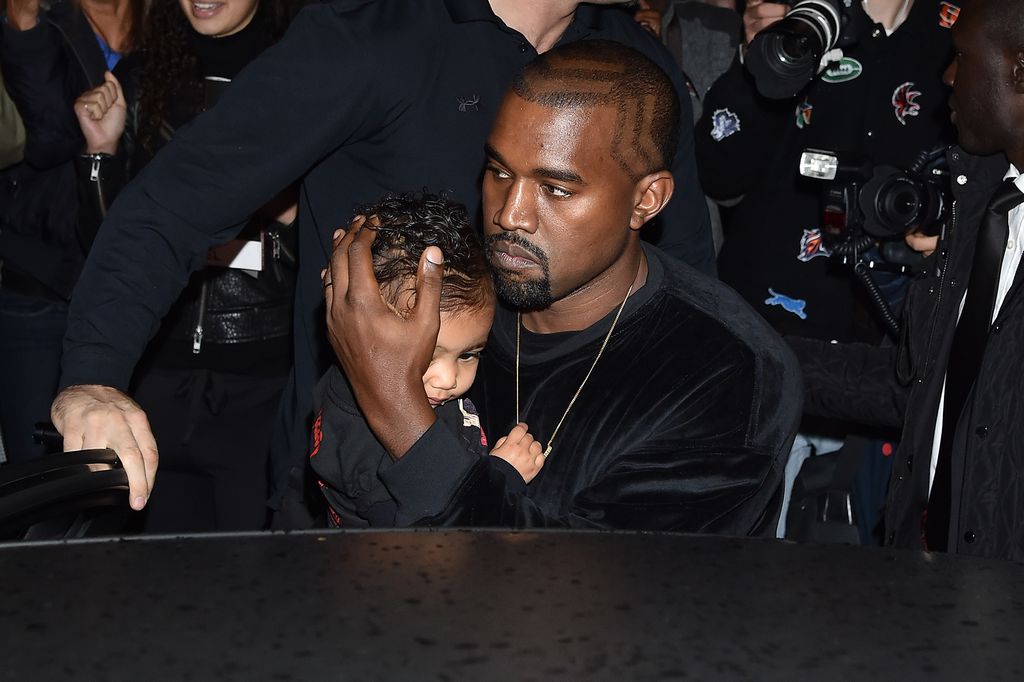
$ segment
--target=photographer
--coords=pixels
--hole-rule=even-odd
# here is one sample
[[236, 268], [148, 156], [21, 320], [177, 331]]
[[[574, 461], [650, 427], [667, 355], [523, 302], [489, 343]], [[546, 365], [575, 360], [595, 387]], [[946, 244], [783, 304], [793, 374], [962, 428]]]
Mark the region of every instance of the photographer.
[[1024, 236], [1024, 148], [1020, 132], [1024, 123], [1024, 0], [974, 0], [961, 11], [953, 33], [957, 55], [944, 74], [953, 91], [949, 102], [958, 135], [958, 146], [948, 153], [955, 202], [937, 248], [909, 289], [903, 311], [901, 341], [895, 349], [794, 340], [805, 374], [807, 405], [811, 411], [902, 426], [900, 446], [894, 457], [892, 483], [886, 508], [886, 540], [889, 545], [1024, 561], [1024, 476], [1024, 451], [1019, 413], [1024, 385], [1024, 301], [1020, 288], [1022, 243]]
[[[881, 343], [882, 328], [868, 298], [848, 266], [830, 257], [830, 244], [823, 232], [822, 182], [799, 176], [800, 154], [807, 148], [826, 149], [864, 157], [875, 165], [884, 164], [906, 170], [921, 152], [953, 140], [945, 106], [949, 91], [940, 78], [951, 54], [948, 3], [931, 0], [872, 0], [853, 4], [847, 25], [859, 27], [859, 39], [794, 97], [774, 100], [759, 95], [754, 80], [739, 57], [707, 94], [695, 137], [701, 179], [707, 193], [718, 200], [744, 196], [728, 220], [719, 265], [720, 277], [744, 296], [780, 333], [829, 341]], [[756, 34], [786, 14], [790, 8], [778, 3], [749, 2], [743, 17], [748, 44]], [[843, 437], [843, 426], [804, 423], [804, 432]], [[794, 450], [786, 480], [791, 482], [805, 456]], [[838, 440], [830, 439], [831, 447], [818, 446], [818, 453], [839, 448]], [[871, 516], [874, 504], [869, 500], [861, 513]]]

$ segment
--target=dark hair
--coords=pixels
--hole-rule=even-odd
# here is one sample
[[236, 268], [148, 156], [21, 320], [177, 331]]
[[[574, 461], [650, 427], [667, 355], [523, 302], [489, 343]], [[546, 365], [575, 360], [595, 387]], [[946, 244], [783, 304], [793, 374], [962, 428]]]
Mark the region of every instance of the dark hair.
[[528, 101], [554, 108], [585, 108], [609, 105], [617, 110], [616, 126], [611, 143], [612, 155], [634, 181], [648, 173], [669, 168], [676, 151], [680, 121], [679, 97], [667, 74], [656, 64], [641, 53], [622, 44], [603, 40], [582, 40], [557, 47], [542, 54], [528, 64], [513, 81], [512, 92]]
[[[139, 143], [151, 153], [155, 152], [154, 145], [165, 117], [165, 108], [172, 97], [181, 97], [198, 116], [204, 99], [198, 58], [190, 46], [189, 37], [193, 30], [184, 13], [179, 0], [152, 0], [146, 19], [142, 42], [146, 57], [139, 90]], [[257, 11], [252, 21], [264, 21], [274, 43], [282, 37], [291, 21], [308, 0], [259, 0]]]
[[377, 235], [372, 247], [374, 271], [385, 297], [393, 306], [397, 306], [401, 295], [414, 289], [420, 257], [428, 246], [438, 246], [444, 255], [445, 263], [441, 294], [441, 311], [447, 313], [478, 309], [493, 302], [495, 293], [483, 246], [477, 232], [469, 224], [466, 207], [442, 196], [425, 193], [391, 193], [374, 203], [361, 206], [356, 213], [377, 219]]

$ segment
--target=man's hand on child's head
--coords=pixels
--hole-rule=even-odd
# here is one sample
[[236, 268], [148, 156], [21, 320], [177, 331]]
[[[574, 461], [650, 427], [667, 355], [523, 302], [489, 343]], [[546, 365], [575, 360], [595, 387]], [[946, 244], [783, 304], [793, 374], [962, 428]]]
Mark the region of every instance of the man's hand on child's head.
[[380, 293], [379, 284], [374, 276], [371, 247], [377, 233], [360, 215], [344, 230], [335, 232], [330, 266], [323, 276], [328, 338], [371, 429], [392, 456], [396, 459], [402, 457], [436, 419], [423, 390], [422, 376], [433, 355], [440, 323], [440, 296], [444, 258], [438, 247], [429, 247], [421, 257], [416, 278], [416, 303], [407, 316], [402, 317], [387, 305]]
[[499, 439], [490, 454], [500, 458], [512, 465], [523, 478], [526, 483], [530, 483], [544, 465], [545, 459], [542, 446], [529, 432], [527, 424], [521, 422], [514, 427], [508, 435]]

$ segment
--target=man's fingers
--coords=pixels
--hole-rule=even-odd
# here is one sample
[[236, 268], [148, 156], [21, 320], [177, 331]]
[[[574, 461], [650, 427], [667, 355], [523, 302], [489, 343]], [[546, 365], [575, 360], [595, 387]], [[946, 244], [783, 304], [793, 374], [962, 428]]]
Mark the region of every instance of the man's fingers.
[[157, 444], [147, 417], [142, 410], [127, 414], [127, 420], [133, 436], [140, 450], [145, 470], [147, 485], [147, 499], [153, 488], [159, 460]]
[[141, 408], [125, 394], [111, 387], [96, 385], [79, 385], [64, 389], [55, 399], [51, 409], [51, 419], [64, 438], [64, 451], [108, 448], [113, 449], [119, 457], [129, 481], [129, 502], [134, 509], [141, 509], [146, 503], [153, 485], [157, 467], [158, 451], [147, 418]]
[[334, 287], [329, 268], [322, 269], [320, 274], [322, 287], [324, 292], [325, 307], [329, 318], [334, 302]]
[[347, 292], [349, 279], [348, 247], [358, 234], [365, 219], [361, 216], [357, 216], [350, 224], [347, 230], [340, 229], [335, 231], [332, 241], [332, 251], [329, 263], [329, 279], [331, 283], [329, 305], [333, 305], [335, 295], [343, 295]]
[[440, 328], [440, 303], [442, 283], [444, 271], [444, 256], [440, 249], [435, 246], [429, 246], [421, 256], [417, 272], [416, 291], [416, 302], [413, 314], [418, 322], [432, 328]]
[[380, 286], [373, 271], [372, 250], [372, 245], [377, 235], [377, 230], [372, 227], [368, 221], [364, 221], [355, 231], [354, 237], [349, 244], [347, 250], [347, 261], [348, 265], [347, 274], [348, 280], [346, 294], [349, 300], [360, 301], [364, 304], [379, 302], [383, 305], [380, 296]]
[[539, 441], [534, 440], [530, 445], [529, 450], [530, 454], [534, 457], [540, 456], [542, 454], [543, 448]]
[[743, 18], [747, 40], [748, 44], [763, 29], [781, 19], [788, 12], [789, 6], [780, 3], [760, 1], [756, 2], [748, 2]]
[[931, 255], [937, 248], [939, 239], [937, 235], [928, 235], [918, 232], [912, 232], [905, 235], [905, 240], [908, 246], [926, 257]]
[[129, 503], [133, 509], [140, 510], [144, 507], [150, 492], [149, 480], [146, 471], [145, 458], [141, 449], [126, 421], [119, 423], [110, 423], [94, 417], [88, 417], [81, 449], [96, 449], [109, 448], [115, 451], [128, 477], [129, 489]]

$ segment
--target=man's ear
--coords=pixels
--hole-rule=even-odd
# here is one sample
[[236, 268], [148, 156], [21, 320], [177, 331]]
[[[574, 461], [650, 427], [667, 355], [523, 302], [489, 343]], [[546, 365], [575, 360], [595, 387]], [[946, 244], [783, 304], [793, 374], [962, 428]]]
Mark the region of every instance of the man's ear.
[[630, 221], [630, 229], [637, 230], [661, 212], [672, 196], [674, 189], [674, 179], [671, 173], [665, 169], [647, 175], [636, 182], [634, 206]]
[[1012, 73], [1012, 82], [1015, 94], [1024, 94], [1024, 50], [1017, 50], [1014, 55]]

